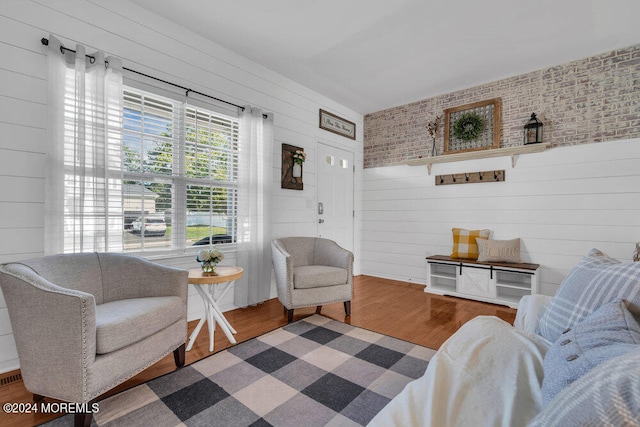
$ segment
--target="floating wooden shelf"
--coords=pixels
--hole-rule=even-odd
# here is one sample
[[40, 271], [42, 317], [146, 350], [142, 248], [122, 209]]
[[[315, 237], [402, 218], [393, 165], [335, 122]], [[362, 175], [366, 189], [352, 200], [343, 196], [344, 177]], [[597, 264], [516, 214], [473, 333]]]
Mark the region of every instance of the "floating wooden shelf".
[[539, 143], [535, 144], [478, 151], [444, 155], [433, 157], [428, 157], [410, 160], [404, 163], [410, 166], [418, 166], [427, 165], [428, 170], [428, 174], [431, 174], [431, 168], [433, 164], [440, 163], [444, 163], [495, 157], [510, 156], [511, 158], [512, 167], [515, 167], [515, 163], [518, 155], [541, 152], [550, 147], [550, 143]]

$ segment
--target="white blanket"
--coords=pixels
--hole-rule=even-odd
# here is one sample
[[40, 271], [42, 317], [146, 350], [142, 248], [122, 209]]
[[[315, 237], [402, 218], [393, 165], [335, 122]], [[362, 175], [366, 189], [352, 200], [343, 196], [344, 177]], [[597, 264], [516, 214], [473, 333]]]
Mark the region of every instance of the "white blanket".
[[470, 426], [476, 427], [501, 426], [509, 427], [526, 426], [542, 408], [541, 389], [543, 374], [543, 358], [549, 346], [540, 337], [515, 328], [497, 317], [489, 316], [480, 316], [465, 324], [443, 344], [439, 351], [431, 360], [424, 376], [412, 382], [375, 417], [368, 426], [378, 427], [401, 426], [429, 426], [433, 427]]

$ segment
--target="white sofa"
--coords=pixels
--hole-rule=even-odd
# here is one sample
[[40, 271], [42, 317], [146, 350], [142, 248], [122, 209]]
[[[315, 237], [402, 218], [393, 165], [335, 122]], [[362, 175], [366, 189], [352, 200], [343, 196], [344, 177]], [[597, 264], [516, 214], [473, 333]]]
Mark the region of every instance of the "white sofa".
[[459, 426], [565, 426], [640, 426], [640, 287], [640, 263], [620, 263], [593, 249], [564, 280], [555, 297], [537, 295], [524, 297], [520, 302], [514, 326], [494, 316], [480, 316], [465, 324], [441, 346], [430, 362], [424, 376], [412, 382], [371, 421], [370, 426], [429, 426], [436, 427]]

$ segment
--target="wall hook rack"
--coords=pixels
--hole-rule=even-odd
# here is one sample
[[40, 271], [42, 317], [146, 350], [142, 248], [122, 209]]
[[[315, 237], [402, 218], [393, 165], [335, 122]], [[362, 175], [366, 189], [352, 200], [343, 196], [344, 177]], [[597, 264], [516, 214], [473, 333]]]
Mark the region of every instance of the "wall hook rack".
[[442, 175], [435, 176], [435, 184], [438, 185], [466, 184], [471, 183], [479, 183], [500, 182], [505, 181], [505, 170], [496, 170], [492, 171], [486, 171], [474, 173], [465, 173]]

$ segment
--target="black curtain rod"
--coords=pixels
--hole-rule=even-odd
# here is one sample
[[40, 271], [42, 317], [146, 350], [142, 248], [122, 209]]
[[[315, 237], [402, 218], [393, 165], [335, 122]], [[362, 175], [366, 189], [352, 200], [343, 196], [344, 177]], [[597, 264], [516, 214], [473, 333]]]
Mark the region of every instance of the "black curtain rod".
[[[143, 73], [123, 66], [122, 68], [127, 71], [164, 83], [185, 90], [185, 96], [188, 96], [190, 92], [230, 105], [234, 106], [244, 111], [245, 107], [236, 104], [228, 101], [223, 100], [213, 96], [197, 91], [191, 89], [178, 84]], [[76, 51], [61, 45], [60, 50], [63, 55], [65, 51], [76, 53]], [[48, 46], [49, 40], [43, 37], [41, 40], [42, 45]], [[84, 55], [89, 58], [91, 63], [95, 62], [95, 57], [88, 55]], [[263, 113], [263, 118], [266, 119], [267, 115]]]

